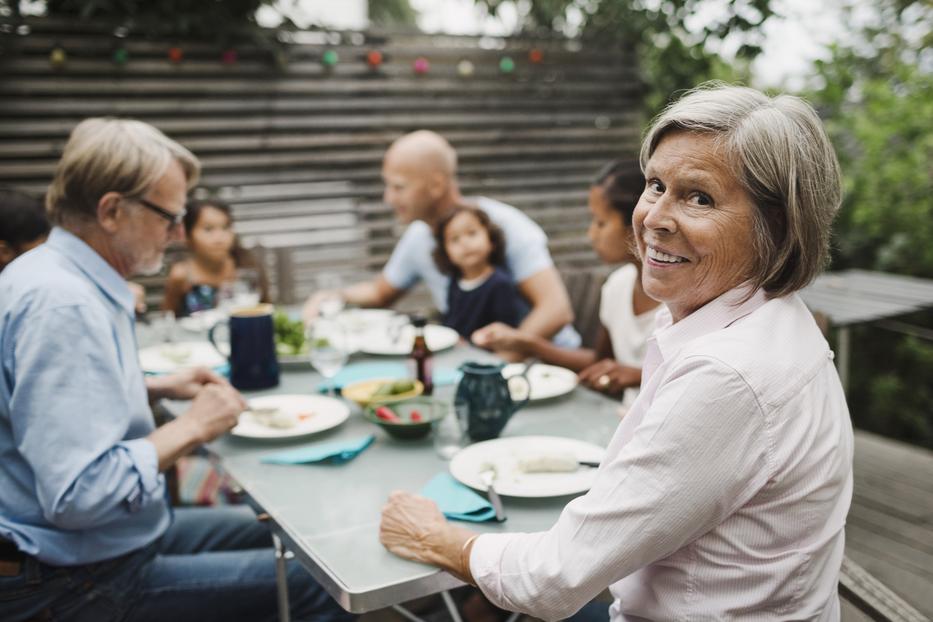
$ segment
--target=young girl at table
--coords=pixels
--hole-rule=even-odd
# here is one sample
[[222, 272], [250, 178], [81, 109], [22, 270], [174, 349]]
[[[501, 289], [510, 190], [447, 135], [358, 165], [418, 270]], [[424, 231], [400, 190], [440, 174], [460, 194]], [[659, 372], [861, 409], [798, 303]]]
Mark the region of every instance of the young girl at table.
[[238, 270], [246, 269], [255, 275], [261, 302], [268, 302], [268, 288], [264, 272], [248, 251], [241, 247], [233, 230], [232, 209], [225, 203], [214, 200], [192, 200], [187, 203], [184, 224], [190, 257], [173, 265], [167, 278], [162, 309], [175, 313], [179, 317], [216, 307], [220, 301], [222, 289], [232, 287], [238, 277]]
[[641, 379], [641, 369], [646, 342], [654, 327], [654, 316], [660, 304], [646, 296], [641, 283], [641, 264], [633, 249], [632, 214], [645, 185], [644, 179], [634, 162], [613, 161], [604, 166], [596, 175], [589, 190], [588, 203], [591, 219], [588, 233], [592, 246], [602, 261], [608, 264], [623, 264], [610, 274], [602, 288], [599, 315], [601, 326], [593, 349], [568, 350], [559, 348], [545, 340], [500, 324], [490, 326], [474, 335], [473, 342], [485, 348], [510, 350], [577, 371], [580, 383], [610, 395], [622, 395], [625, 410], [634, 401]]
[[447, 311], [444, 316], [444, 324], [454, 329], [467, 340], [475, 330], [495, 322], [516, 328], [528, 311], [528, 306], [517, 290], [512, 278], [505, 269], [505, 239], [503, 233], [479, 207], [460, 203], [438, 222], [435, 229], [436, 246], [433, 255], [439, 270], [450, 277], [447, 298]]

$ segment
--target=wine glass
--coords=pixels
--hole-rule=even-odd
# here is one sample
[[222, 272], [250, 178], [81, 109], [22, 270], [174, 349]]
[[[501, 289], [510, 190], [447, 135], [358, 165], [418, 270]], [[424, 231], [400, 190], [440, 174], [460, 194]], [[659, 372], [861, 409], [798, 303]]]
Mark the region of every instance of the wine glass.
[[[308, 326], [306, 333], [310, 362], [313, 367], [328, 381], [335, 377], [346, 363], [349, 355], [346, 336], [339, 323], [331, 319], [321, 317]], [[332, 386], [330, 390], [336, 390]]]

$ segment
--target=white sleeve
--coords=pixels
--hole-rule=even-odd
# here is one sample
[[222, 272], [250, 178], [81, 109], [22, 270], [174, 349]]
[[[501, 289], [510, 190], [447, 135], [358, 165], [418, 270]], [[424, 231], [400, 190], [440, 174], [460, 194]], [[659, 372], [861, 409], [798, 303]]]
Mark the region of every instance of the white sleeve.
[[484, 534], [474, 542], [469, 566], [479, 588], [496, 605], [547, 620], [567, 618], [609, 586], [641, 568], [666, 557], [720, 524], [765, 484], [774, 465], [769, 464], [767, 425], [754, 394], [738, 373], [715, 359], [696, 357], [688, 360], [658, 391], [643, 420], [628, 443], [623, 443], [616, 434], [590, 492], [567, 505], [556, 523], [549, 531], [525, 534]]

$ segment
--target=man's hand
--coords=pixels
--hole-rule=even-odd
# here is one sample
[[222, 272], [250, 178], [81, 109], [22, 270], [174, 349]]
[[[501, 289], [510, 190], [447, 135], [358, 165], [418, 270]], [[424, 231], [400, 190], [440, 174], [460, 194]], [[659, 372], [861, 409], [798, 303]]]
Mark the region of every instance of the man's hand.
[[202, 388], [194, 399], [190, 409], [179, 418], [179, 423], [184, 423], [191, 431], [194, 440], [200, 443], [208, 442], [227, 432], [237, 425], [239, 415], [249, 407], [246, 402], [237, 390], [227, 384], [209, 384]]
[[302, 310], [302, 319], [306, 325], [315, 321], [323, 310], [326, 312], [328, 304], [342, 307], [345, 301], [343, 294], [338, 290], [319, 290], [309, 297], [305, 303]]
[[139, 315], [145, 314], [148, 308], [145, 296], [145, 288], [141, 285], [137, 283], [128, 281], [127, 284], [134, 297], [134, 302], [135, 312]]
[[147, 388], [149, 392], [150, 399], [158, 399], [163, 398], [184, 400], [195, 398], [204, 386], [212, 384], [230, 386], [227, 380], [207, 368], [200, 367], [189, 369], [170, 375], [150, 377], [146, 379]]
[[473, 332], [470, 339], [474, 345], [494, 351], [512, 351], [524, 356], [528, 354], [529, 338], [526, 334], [501, 322], [495, 322]]
[[581, 384], [595, 390], [612, 395], [620, 394], [626, 388], [639, 386], [641, 381], [641, 369], [623, 365], [612, 359], [603, 359], [582, 370], [578, 375], [578, 379]]

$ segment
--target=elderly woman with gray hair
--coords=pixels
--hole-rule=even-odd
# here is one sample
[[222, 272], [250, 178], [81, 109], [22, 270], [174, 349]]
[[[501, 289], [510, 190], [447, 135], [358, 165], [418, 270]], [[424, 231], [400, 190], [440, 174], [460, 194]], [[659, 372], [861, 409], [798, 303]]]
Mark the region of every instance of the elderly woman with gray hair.
[[648, 344], [640, 396], [614, 434], [590, 492], [569, 503], [552, 529], [538, 533], [476, 534], [446, 522], [431, 501], [402, 492], [393, 493], [382, 515], [381, 540], [391, 552], [441, 567], [478, 586], [495, 605], [550, 620], [571, 616], [608, 586], [615, 599], [607, 615], [613, 620], [752, 619], [838, 620], [837, 582], [844, 547], [844, 524], [852, 493], [852, 433], [845, 399], [827, 343], [796, 292], [808, 284], [826, 264], [831, 223], [841, 201], [839, 165], [817, 115], [805, 101], [789, 96], [770, 98], [753, 89], [712, 84], [691, 91], [656, 117], [643, 142], [640, 160], [647, 182], [632, 219], [646, 293], [667, 305]]

